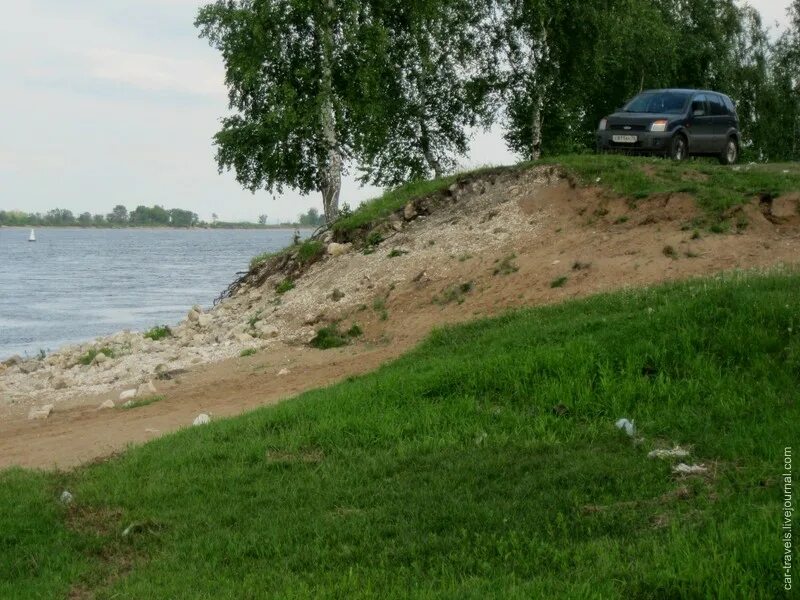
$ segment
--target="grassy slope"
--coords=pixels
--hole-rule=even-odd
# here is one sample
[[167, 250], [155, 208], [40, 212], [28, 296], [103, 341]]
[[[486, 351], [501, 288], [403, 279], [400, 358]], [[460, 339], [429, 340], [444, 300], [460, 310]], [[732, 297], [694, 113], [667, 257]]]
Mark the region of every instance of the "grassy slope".
[[[800, 274], [706, 280], [598, 297], [437, 331], [416, 351], [376, 372], [249, 415], [161, 439], [108, 462], [57, 476], [15, 471], [0, 474], [0, 598], [63, 597], [71, 582], [79, 581], [103, 598], [269, 598], [340, 597], [497, 598], [565, 597], [578, 598], [776, 597], [780, 578], [780, 477], [783, 447], [800, 438]], [[695, 461], [714, 466], [715, 477], [675, 480], [668, 464], [645, 457], [655, 443], [693, 445]], [[638, 447], [612, 426], [622, 416], [635, 419], [646, 442]], [[63, 510], [55, 500], [65, 486], [76, 495], [76, 509]], [[125, 539], [119, 532], [132, 523], [143, 525]], [[568, 415], [555, 416], [552, 406], [566, 404]]]

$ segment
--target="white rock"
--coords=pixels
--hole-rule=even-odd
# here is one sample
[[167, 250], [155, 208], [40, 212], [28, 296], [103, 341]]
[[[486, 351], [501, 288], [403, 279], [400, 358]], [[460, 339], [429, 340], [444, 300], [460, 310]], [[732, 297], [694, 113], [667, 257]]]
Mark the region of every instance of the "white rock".
[[688, 456], [691, 452], [677, 445], [674, 449], [656, 449], [648, 453], [648, 458], [654, 459], [655, 458], [661, 459], [674, 458], [682, 458]]
[[278, 336], [278, 328], [271, 324], [264, 321], [260, 321], [256, 324], [255, 328], [261, 338], [269, 338]]
[[74, 497], [69, 491], [65, 490], [61, 494], [60, 498], [60, 502], [63, 504], [68, 505], [72, 503], [74, 499]]
[[285, 376], [290, 374], [290, 373], [289, 369], [285, 368], [283, 368], [278, 372], [278, 376]]
[[131, 389], [123, 391], [120, 395], [118, 400], [122, 401], [129, 400], [135, 398], [137, 394], [137, 389]]
[[152, 381], [148, 381], [147, 383], [141, 384], [138, 388], [136, 392], [136, 397], [145, 397], [154, 395], [158, 392], [156, 388]]
[[100, 352], [95, 357], [93, 362], [98, 365], [102, 364], [109, 360], [107, 356], [104, 353]]
[[41, 407], [34, 407], [30, 409], [28, 416], [29, 420], [42, 420], [47, 419], [50, 415], [54, 407], [51, 403], [50, 405], [45, 405]]
[[211, 325], [213, 320], [212, 316], [208, 314], [199, 314], [197, 320], [198, 327], [205, 328]]
[[115, 408], [115, 404], [113, 400], [109, 399], [108, 399], [98, 406], [97, 410], [111, 409]]
[[345, 244], [334, 243], [330, 243], [327, 248], [327, 251], [330, 256], [335, 257], [341, 256], [346, 254], [350, 252], [352, 248], [352, 244], [349, 243]]
[[211, 422], [211, 418], [207, 413], [202, 413], [195, 418], [193, 422], [193, 426], [200, 426], [208, 424]]
[[689, 475], [694, 474], [702, 474], [707, 473], [708, 469], [703, 465], [689, 465], [681, 463], [674, 467], [673, 468], [673, 472], [679, 474], [685, 474]]
[[253, 338], [252, 336], [246, 333], [239, 333], [235, 334], [234, 339], [239, 342], [244, 344], [252, 342]]
[[187, 317], [190, 322], [196, 322], [199, 320], [200, 314], [198, 311], [193, 308], [188, 313]]
[[404, 218], [407, 220], [411, 220], [415, 218], [418, 214], [415, 206], [413, 202], [409, 202], [404, 208]]

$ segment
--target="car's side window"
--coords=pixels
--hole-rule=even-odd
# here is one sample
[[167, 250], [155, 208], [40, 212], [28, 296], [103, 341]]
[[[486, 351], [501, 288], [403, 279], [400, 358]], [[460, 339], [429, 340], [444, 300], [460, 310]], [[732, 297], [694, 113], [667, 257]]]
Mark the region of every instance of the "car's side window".
[[715, 116], [727, 116], [728, 112], [720, 96], [716, 94], [712, 94], [708, 96], [709, 102], [709, 106], [711, 114]]
[[735, 107], [731, 99], [727, 96], [722, 96], [724, 102], [729, 114], [734, 116], [736, 112]]
[[705, 94], [700, 94], [694, 97], [692, 102], [691, 111], [692, 115], [697, 117], [704, 116], [708, 115], [708, 111]]

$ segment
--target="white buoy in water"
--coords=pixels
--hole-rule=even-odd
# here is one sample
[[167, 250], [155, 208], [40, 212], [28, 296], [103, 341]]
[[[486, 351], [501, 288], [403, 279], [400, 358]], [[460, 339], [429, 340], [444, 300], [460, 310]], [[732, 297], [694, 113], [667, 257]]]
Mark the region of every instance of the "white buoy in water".
[[31, 242], [35, 242], [36, 240], [35, 232], [34, 229], [31, 229], [29, 239], [28, 241]]

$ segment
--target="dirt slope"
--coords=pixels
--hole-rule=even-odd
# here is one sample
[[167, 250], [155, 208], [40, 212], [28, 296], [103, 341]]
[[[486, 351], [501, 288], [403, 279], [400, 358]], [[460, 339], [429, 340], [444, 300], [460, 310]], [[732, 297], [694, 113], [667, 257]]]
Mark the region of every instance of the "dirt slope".
[[[427, 215], [394, 220], [390, 235], [369, 255], [354, 251], [316, 263], [284, 296], [274, 293], [283, 276], [274, 274], [258, 289], [244, 289], [210, 313], [200, 324], [190, 320], [180, 325], [173, 346], [135, 348], [110, 367], [67, 367], [69, 359], [56, 356], [48, 367], [26, 376], [14, 369], [0, 375], [0, 394], [11, 394], [15, 402], [0, 403], [0, 466], [72, 467], [189, 425], [197, 414], [204, 411], [216, 418], [232, 415], [373, 369], [416, 345], [433, 327], [499, 313], [507, 308], [556, 302], [600, 292], [740, 269], [766, 268], [797, 263], [800, 240], [798, 196], [753, 201], [734, 216], [741, 227], [736, 233], [717, 235], [686, 227], [699, 213], [691, 197], [680, 195], [657, 197], [633, 204], [597, 189], [576, 187], [552, 168], [538, 168], [469, 182]], [[169, 366], [190, 367], [187, 372], [170, 381], [155, 381], [163, 401], [132, 410], [96, 408], [105, 399], [117, 400], [120, 390], [154, 377], [156, 362], [170, 360]], [[343, 329], [357, 322], [366, 335], [344, 349], [319, 351], [305, 344], [321, 326], [339, 320]], [[53, 402], [55, 410], [47, 420], [27, 420], [30, 406]], [[241, 348], [258, 346], [262, 350], [252, 357], [238, 358]], [[75, 379], [66, 389], [53, 383], [66, 376]]]

